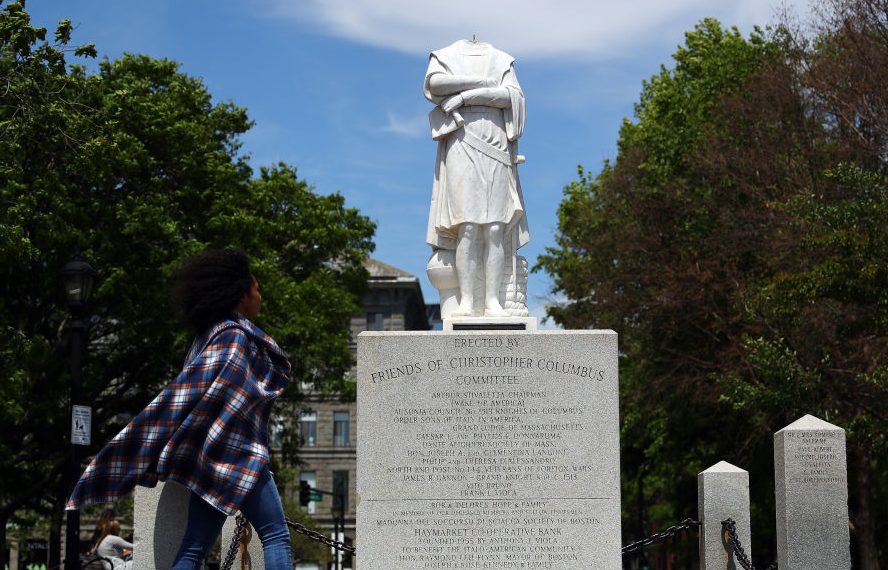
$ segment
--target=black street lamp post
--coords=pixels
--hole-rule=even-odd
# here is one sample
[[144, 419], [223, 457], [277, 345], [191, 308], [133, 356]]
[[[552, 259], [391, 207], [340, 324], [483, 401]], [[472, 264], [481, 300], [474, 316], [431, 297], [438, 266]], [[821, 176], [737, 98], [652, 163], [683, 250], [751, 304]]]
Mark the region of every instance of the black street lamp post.
[[[82, 370], [85, 349], [86, 325], [84, 318], [88, 301], [92, 292], [95, 276], [93, 268], [86, 262], [75, 255], [75, 259], [67, 263], [62, 271], [67, 305], [72, 317], [70, 324], [71, 362], [70, 386], [71, 400], [70, 417], [74, 422], [74, 406], [81, 404]], [[66, 528], [65, 570], [80, 570], [79, 554], [80, 540], [80, 518], [78, 510], [67, 511]], [[70, 493], [79, 475], [80, 454], [78, 443], [74, 441], [73, 432], [69, 438], [68, 467], [66, 471], [64, 489], [67, 497]]]
[[[312, 498], [313, 493], [332, 496], [334, 499], [331, 511], [334, 524], [333, 537], [335, 541], [345, 542], [345, 508], [347, 496], [337, 492], [333, 492], [312, 487], [307, 481], [300, 481], [300, 494], [299, 498], [301, 506], [306, 507], [312, 501], [321, 499], [321, 496], [316, 499]], [[341, 570], [342, 566], [342, 557], [341, 553], [338, 549], [334, 549], [334, 570]]]

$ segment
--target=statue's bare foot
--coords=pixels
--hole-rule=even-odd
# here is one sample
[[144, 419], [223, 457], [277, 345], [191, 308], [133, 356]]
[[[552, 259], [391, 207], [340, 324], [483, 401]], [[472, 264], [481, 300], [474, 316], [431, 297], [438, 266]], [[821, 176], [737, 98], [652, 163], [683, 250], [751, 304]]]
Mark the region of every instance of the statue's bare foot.
[[463, 317], [472, 316], [473, 312], [472, 303], [470, 302], [461, 302], [456, 309], [452, 312], [451, 316], [456, 317]]
[[510, 316], [501, 306], [498, 301], [488, 302], [484, 313], [486, 317], [506, 317]]

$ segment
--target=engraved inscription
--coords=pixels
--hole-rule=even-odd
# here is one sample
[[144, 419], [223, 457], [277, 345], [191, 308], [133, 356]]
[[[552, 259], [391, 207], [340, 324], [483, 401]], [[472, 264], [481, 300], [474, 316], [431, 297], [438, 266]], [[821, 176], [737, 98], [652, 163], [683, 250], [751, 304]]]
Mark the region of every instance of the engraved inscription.
[[791, 431], [786, 434], [786, 441], [788, 448], [788, 459], [795, 467], [795, 473], [790, 477], [793, 482], [814, 486], [824, 484], [845, 484], [846, 480], [842, 467], [840, 451], [837, 446], [843, 436], [842, 432], [830, 431]]
[[390, 516], [374, 518], [373, 523], [378, 528], [402, 528], [409, 539], [400, 546], [396, 560], [413, 568], [460, 568], [464, 569], [489, 568], [506, 569], [563, 568], [565, 563], [578, 561], [579, 547], [570, 540], [571, 532], [600, 525], [602, 521], [578, 506], [559, 506], [558, 501], [544, 500], [442, 500], [414, 507], [393, 509]]
[[358, 523], [363, 561], [373, 568], [422, 569], [559, 570], [584, 567], [616, 568], [619, 561], [619, 518], [618, 423], [615, 346], [599, 333], [579, 333], [562, 337], [571, 343], [559, 344], [556, 335], [456, 333], [418, 337], [402, 347], [384, 337], [374, 337], [359, 373], [360, 431], [359, 467], [363, 465]]
[[[453, 370], [478, 369], [509, 369], [561, 374], [600, 382], [604, 380], [604, 371], [582, 362], [515, 356], [506, 354], [496, 355], [454, 356], [444, 359], [437, 359], [426, 362], [404, 362], [370, 372], [370, 381], [374, 384], [447, 369]], [[452, 340], [453, 348], [488, 349], [503, 350], [512, 352], [520, 348], [520, 339], [509, 337], [457, 337]], [[491, 375], [467, 376], [467, 378], [485, 378]]]
[[[431, 486], [444, 482], [460, 483], [459, 498], [515, 498], [529, 494], [543, 481], [575, 481], [595, 472], [595, 466], [572, 459], [569, 445], [565, 440], [565, 433], [586, 431], [586, 406], [565, 404], [547, 390], [522, 387], [534, 385], [533, 376], [541, 373], [570, 375], [578, 379], [602, 381], [605, 371], [586, 364], [516, 355], [494, 356], [475, 354], [470, 356], [458, 356], [392, 367], [371, 373], [371, 380], [392, 380], [430, 371], [436, 373], [436, 389], [430, 393], [424, 405], [391, 408], [390, 422], [397, 426], [410, 426], [414, 433], [409, 437], [400, 457], [387, 468], [388, 474], [403, 483]], [[519, 338], [471, 336], [451, 338], [451, 346], [458, 349], [517, 350], [521, 345]]]

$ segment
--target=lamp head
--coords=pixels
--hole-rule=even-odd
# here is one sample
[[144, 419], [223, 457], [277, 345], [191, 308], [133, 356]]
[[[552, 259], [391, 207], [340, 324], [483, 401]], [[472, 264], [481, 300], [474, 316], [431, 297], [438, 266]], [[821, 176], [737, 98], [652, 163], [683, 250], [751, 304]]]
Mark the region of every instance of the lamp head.
[[75, 258], [67, 263], [62, 270], [66, 299], [69, 309], [73, 310], [81, 308], [89, 301], [92, 292], [96, 274], [92, 267], [85, 261], [76, 256]]

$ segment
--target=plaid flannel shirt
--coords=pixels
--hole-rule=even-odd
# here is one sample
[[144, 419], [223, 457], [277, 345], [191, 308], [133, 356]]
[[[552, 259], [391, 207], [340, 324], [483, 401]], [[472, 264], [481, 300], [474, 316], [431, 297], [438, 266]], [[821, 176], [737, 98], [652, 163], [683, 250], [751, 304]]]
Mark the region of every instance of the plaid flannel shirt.
[[194, 340], [181, 373], [140, 413], [96, 455], [79, 480], [65, 508], [78, 509], [89, 504], [113, 501], [133, 490], [135, 484], [152, 487], [159, 481], [174, 481], [187, 487], [223, 513], [232, 515], [254, 487], [269, 458], [267, 443], [269, 415], [273, 401], [288, 385], [290, 365], [285, 354], [273, 339], [245, 318], [238, 316], [237, 320], [225, 320]]

